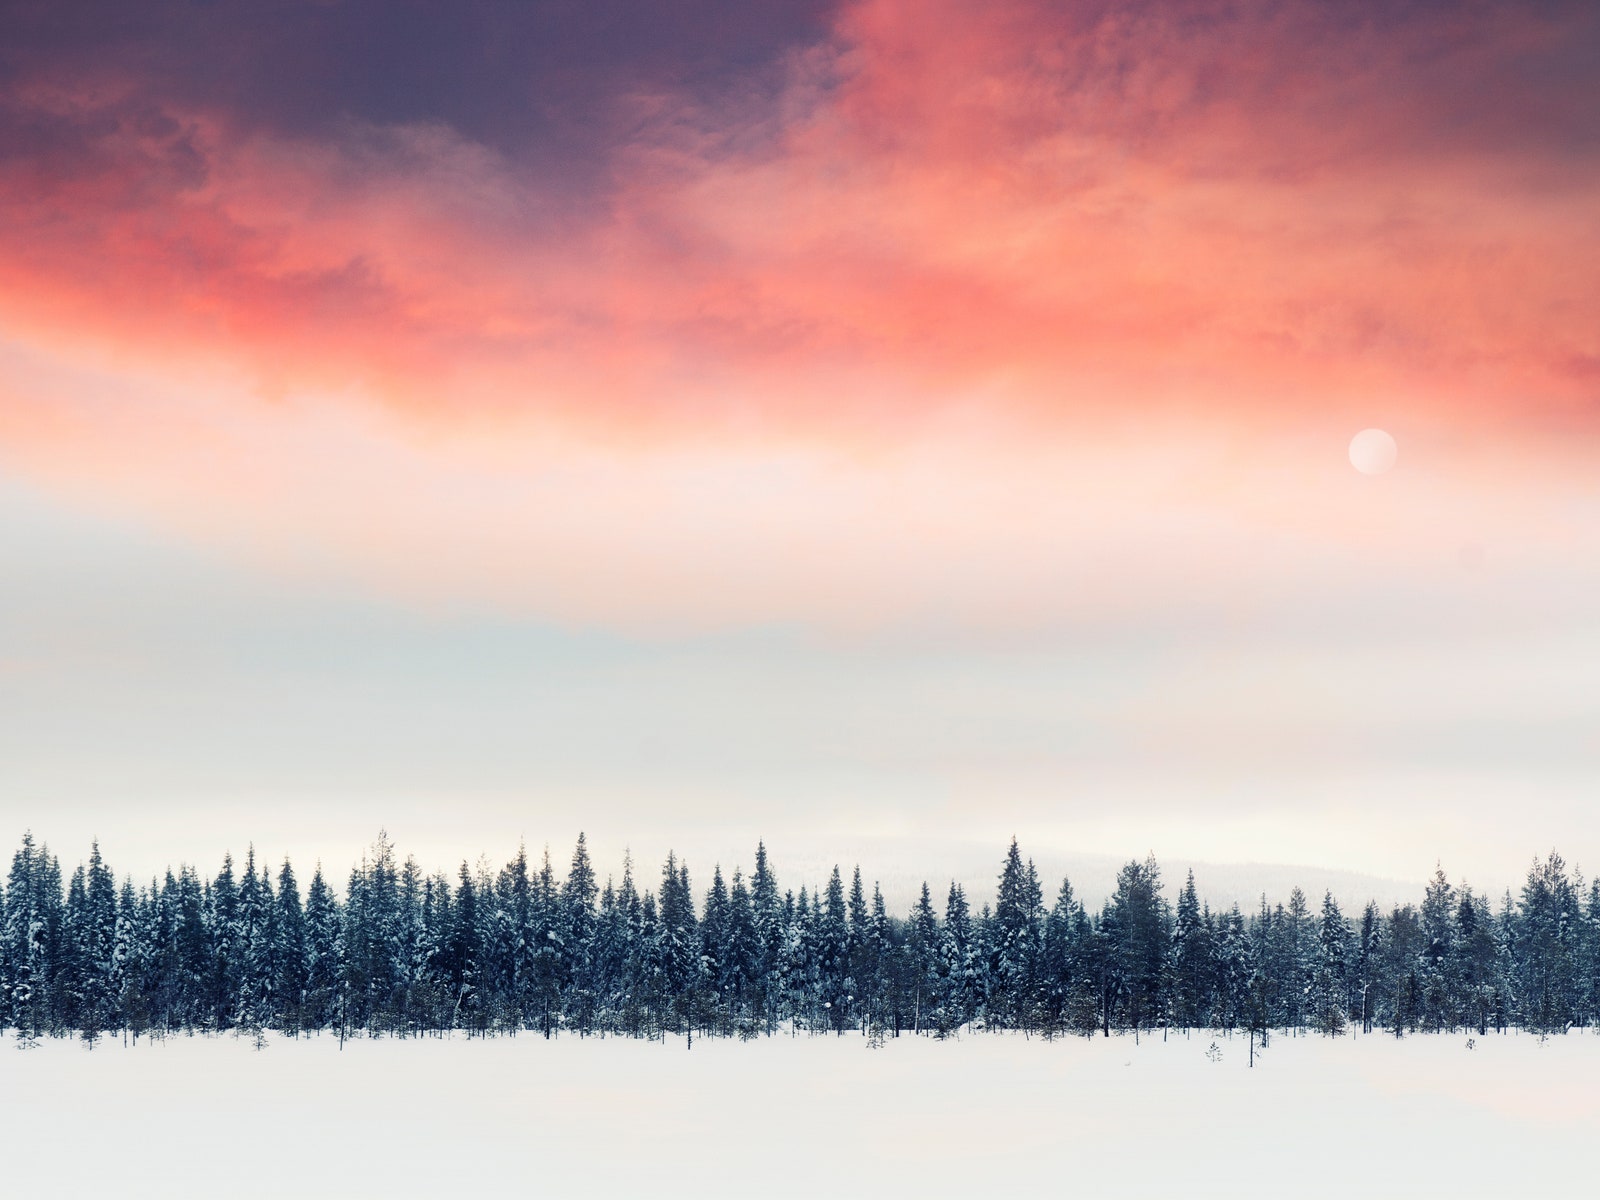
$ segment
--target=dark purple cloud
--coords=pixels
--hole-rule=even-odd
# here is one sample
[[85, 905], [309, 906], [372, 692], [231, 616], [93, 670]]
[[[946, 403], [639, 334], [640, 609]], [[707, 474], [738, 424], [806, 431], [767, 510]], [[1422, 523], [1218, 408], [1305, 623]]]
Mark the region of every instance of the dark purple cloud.
[[177, 0], [130, 4], [124, 0], [14, 0], [0, 5], [0, 85], [131, 88], [153, 103], [210, 111], [248, 129], [314, 137], [351, 120], [376, 124], [442, 122], [469, 138], [533, 165], [589, 178], [603, 165], [611, 143], [628, 135], [625, 96], [664, 91], [717, 104], [731, 88], [749, 94], [790, 49], [825, 38], [833, 5], [829, 0], [518, 0], [331, 0], [257, 0], [211, 3]]

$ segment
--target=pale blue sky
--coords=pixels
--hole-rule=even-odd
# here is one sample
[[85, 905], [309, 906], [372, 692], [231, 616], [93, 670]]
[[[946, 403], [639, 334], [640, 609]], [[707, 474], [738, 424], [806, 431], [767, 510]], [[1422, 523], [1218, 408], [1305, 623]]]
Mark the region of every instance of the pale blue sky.
[[1156, 853], [1167, 860], [1308, 862], [1412, 879], [1441, 858], [1455, 873], [1502, 885], [1551, 843], [1581, 862], [1600, 861], [1600, 824], [1591, 801], [1600, 771], [1600, 638], [1582, 606], [1582, 573], [1552, 569], [1547, 587], [1477, 578], [1449, 604], [1440, 588], [1411, 595], [1361, 588], [1333, 603], [1280, 603], [1246, 621], [1170, 600], [1164, 612], [1119, 622], [1001, 632], [968, 628], [837, 632], [800, 628], [652, 635], [570, 627], [455, 605], [428, 610], [325, 581], [277, 579], [224, 554], [163, 538], [132, 522], [74, 510], [12, 477], [0, 485], [0, 737], [0, 821], [17, 837], [28, 826], [73, 860], [96, 834], [118, 867], [146, 874], [174, 858], [208, 863], [254, 839], [265, 854], [326, 859], [342, 871], [381, 823], [428, 865], [511, 852], [519, 836], [563, 856], [581, 827], [611, 867], [630, 843], [648, 865], [670, 845], [700, 865], [746, 852], [757, 837], [805, 862], [858, 853], [861, 845], [949, 843], [940, 860], [1017, 835], [1039, 856]]

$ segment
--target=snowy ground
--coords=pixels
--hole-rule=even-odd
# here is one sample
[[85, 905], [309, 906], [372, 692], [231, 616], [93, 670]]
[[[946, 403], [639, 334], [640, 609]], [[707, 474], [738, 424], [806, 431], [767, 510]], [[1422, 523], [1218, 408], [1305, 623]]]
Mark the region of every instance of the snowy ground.
[[1275, 1039], [1250, 1071], [1244, 1041], [1219, 1039], [1220, 1062], [1206, 1055], [1213, 1038], [1058, 1040], [979, 1035], [943, 1043], [907, 1037], [870, 1050], [859, 1036], [653, 1044], [621, 1040], [540, 1039], [372, 1041], [274, 1041], [258, 1052], [243, 1038], [174, 1038], [155, 1045], [48, 1043], [27, 1051], [0, 1045], [0, 1175], [6, 1195], [195, 1196], [640, 1196], [1060, 1196], [1515, 1196], [1600, 1193], [1600, 1037], [1487, 1036], [1469, 1051], [1466, 1036]]

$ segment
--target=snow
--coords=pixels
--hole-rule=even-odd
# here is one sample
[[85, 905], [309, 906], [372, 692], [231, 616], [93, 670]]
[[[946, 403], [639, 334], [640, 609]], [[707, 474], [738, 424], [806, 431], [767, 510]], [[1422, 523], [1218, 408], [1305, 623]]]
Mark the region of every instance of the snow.
[[0, 1047], [0, 1173], [8, 1195], [447, 1196], [498, 1188], [508, 1195], [573, 1196], [1172, 1196], [1504, 1196], [1587, 1189], [1600, 1127], [1600, 1038], [1579, 1033], [1542, 1042], [1530, 1035], [1464, 1036], [1274, 1038], [1251, 1071], [1243, 1038], [1035, 1039], [973, 1034], [943, 1043], [905, 1036], [874, 1050], [858, 1035], [697, 1042], [562, 1038], [361, 1040], [271, 1038], [261, 1051], [247, 1037], [176, 1037], [157, 1044], [46, 1042], [31, 1050]]

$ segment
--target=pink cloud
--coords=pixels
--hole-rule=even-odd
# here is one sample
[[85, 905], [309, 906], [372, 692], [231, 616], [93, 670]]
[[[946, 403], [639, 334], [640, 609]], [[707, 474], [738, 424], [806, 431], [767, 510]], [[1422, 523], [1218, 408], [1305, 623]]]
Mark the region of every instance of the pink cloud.
[[[794, 54], [779, 103], [752, 108], [641, 94], [636, 137], [611, 151], [612, 181], [581, 217], [546, 205], [535, 170], [439, 124], [346, 125], [324, 141], [273, 133], [218, 112], [142, 100], [136, 80], [13, 86], [5, 117], [23, 150], [0, 160], [0, 318], [11, 342], [67, 373], [13, 378], [0, 395], [0, 442], [11, 462], [85, 490], [114, 493], [206, 537], [236, 536], [275, 555], [347, 558], [406, 587], [428, 586], [442, 554], [474, 590], [565, 613], [633, 611], [645, 596], [678, 614], [707, 610], [708, 580], [737, 568], [716, 601], [727, 618], [949, 606], [983, 607], [970, 563], [1047, 610], [1084, 593], [1083, 563], [1126, 582], [1081, 602], [1107, 610], [1206, 573], [1224, 601], [1234, 572], [1266, 580], [1249, 535], [1350, 546], [1394, 520], [1359, 508], [1328, 479], [1296, 480], [1292, 455], [1378, 420], [1462, 470], [1428, 500], [1471, 526], [1527, 480], [1494, 464], [1498, 438], [1583, 474], [1543, 440], [1592, 420], [1600, 304], [1600, 175], [1576, 125], [1588, 85], [1535, 69], [1595, 22], [1575, 8], [1369, 24], [1323, 5], [1185, 5], [1139, 9], [866, 0], [842, 10], [831, 43]], [[147, 421], [109, 411], [67, 362], [94, 362]], [[1193, 511], [1210, 556], [1169, 571]], [[862, 576], [861, 594], [822, 595], [830, 562]], [[1439, 511], [1386, 535], [1396, 547], [1423, 544]], [[358, 437], [342, 423], [351, 404], [385, 414]], [[574, 461], [566, 493], [517, 477], [524, 468], [557, 478]], [[555, 568], [510, 566], [524, 552]]]
[[348, 129], [336, 143], [313, 144], [236, 131], [224, 114], [160, 112], [103, 92], [24, 93], [11, 101], [50, 129], [53, 152], [14, 159], [3, 177], [7, 236], [3, 298], [11, 326], [106, 343], [155, 362], [189, 355], [242, 365], [270, 389], [355, 388], [449, 417], [465, 410], [533, 411], [619, 433], [735, 419], [795, 428], [913, 420], [870, 399], [893, 390], [918, 410], [999, 380], [1007, 402], [1047, 420], [1179, 402], [1266, 413], [1386, 391], [1426, 409], [1559, 410], [1587, 403], [1590, 384], [1570, 367], [1595, 353], [1597, 181], [1591, 158], [1514, 145], [1491, 123], [1480, 146], [1450, 127], [1447, 103], [1476, 75], [1552, 44], [1565, 30], [1527, 15], [1371, 29], [1317, 6], [1195, 6], [1073, 15], [1026, 3], [913, 5], [874, 0], [844, 10], [834, 46], [796, 57], [781, 119], [741, 130], [741, 111], [681, 109], [658, 97], [639, 140], [615, 153], [616, 186], [581, 223], [542, 212], [538, 181], [517, 165], [438, 126]]

